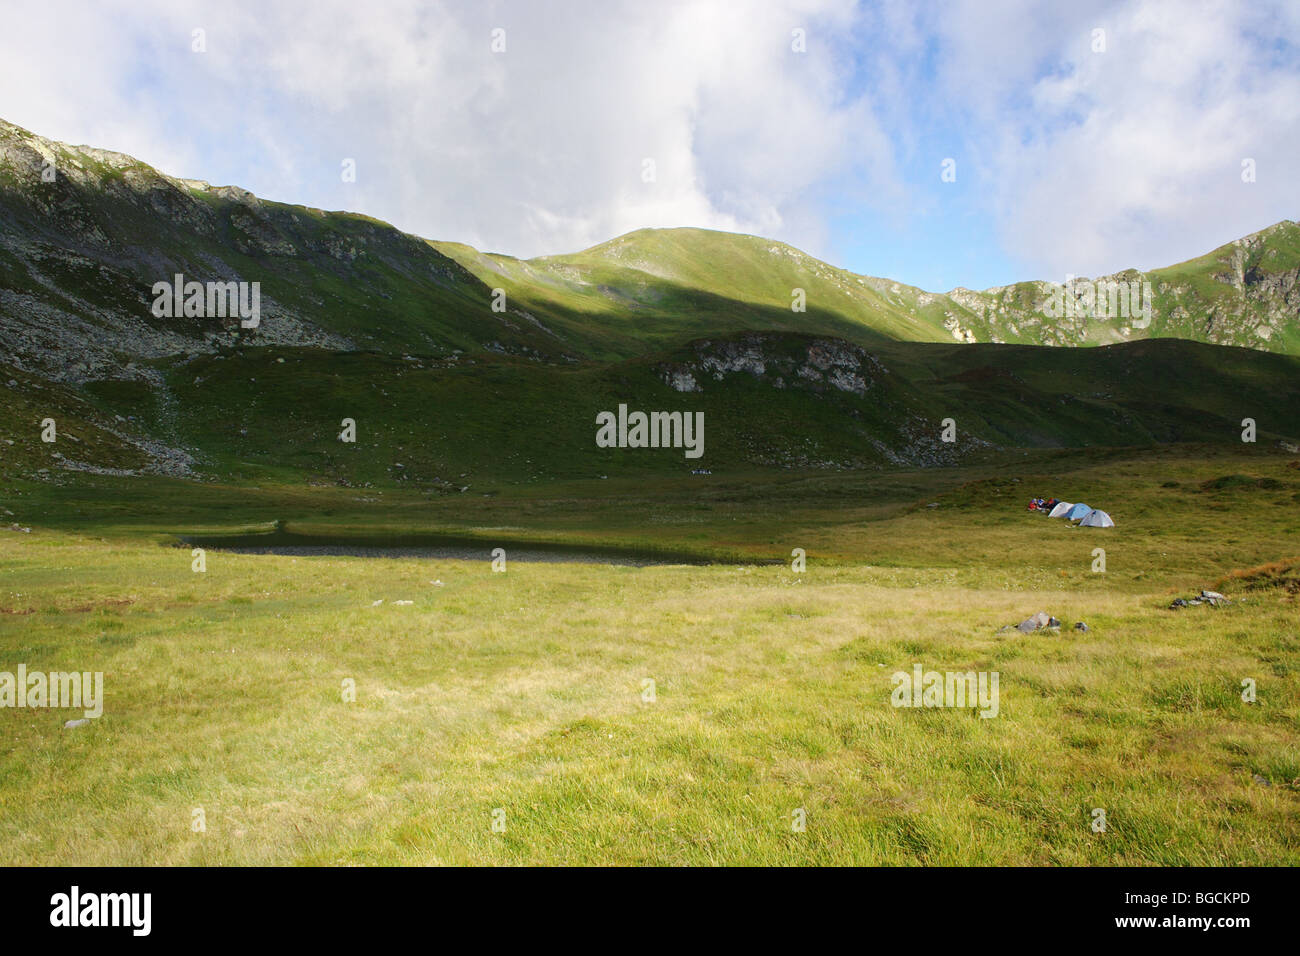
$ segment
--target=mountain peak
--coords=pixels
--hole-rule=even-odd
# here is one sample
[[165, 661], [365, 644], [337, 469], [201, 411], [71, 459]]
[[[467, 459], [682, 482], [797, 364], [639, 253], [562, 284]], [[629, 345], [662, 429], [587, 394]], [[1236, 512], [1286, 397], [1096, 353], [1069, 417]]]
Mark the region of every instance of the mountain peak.
[[[1151, 285], [1149, 323], [1127, 315], [1049, 314], [1050, 283], [1022, 282], [977, 292], [961, 286], [940, 294], [835, 267], [777, 239], [696, 227], [640, 228], [576, 253], [523, 260], [480, 252], [462, 244], [417, 239], [375, 219], [264, 201], [245, 189], [167, 175], [122, 152], [59, 143], [0, 119], [0, 263], [7, 263], [1, 302], [8, 320], [0, 344], [20, 356], [51, 335], [77, 341], [98, 370], [120, 364], [93, 331], [150, 326], [148, 289], [177, 272], [227, 280], [257, 280], [281, 318], [258, 332], [261, 338], [345, 348], [379, 346], [421, 350], [491, 350], [555, 359], [630, 357], [650, 345], [670, 347], [692, 336], [759, 330], [786, 330], [832, 335], [867, 345], [884, 340], [1094, 345], [1151, 337], [1174, 337], [1300, 354], [1300, 225], [1285, 219], [1188, 262], [1143, 273], [1131, 269], [1107, 278]], [[126, 354], [141, 356], [191, 349], [194, 343], [171, 326], [129, 338]], [[495, 289], [507, 294], [505, 312], [488, 305]]]

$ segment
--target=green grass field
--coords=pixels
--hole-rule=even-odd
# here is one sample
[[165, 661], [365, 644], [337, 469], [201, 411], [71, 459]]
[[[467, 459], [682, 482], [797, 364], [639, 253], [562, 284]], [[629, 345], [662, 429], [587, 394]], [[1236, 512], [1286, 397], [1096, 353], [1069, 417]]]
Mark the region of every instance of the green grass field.
[[[398, 488], [367, 490], [80, 476], [68, 485], [8, 481], [2, 503], [31, 534], [0, 530], [0, 669], [103, 671], [105, 713], [87, 726], [64, 730], [69, 710], [0, 708], [0, 862], [7, 864], [929, 864], [1254, 865], [1300, 860], [1300, 624], [1295, 567], [1232, 578], [1229, 573], [1300, 555], [1300, 467], [1283, 455], [1175, 447], [1160, 451], [1050, 452], [1011, 456], [996, 468], [790, 473], [537, 484], [493, 496], [430, 497]], [[453, 532], [483, 543], [483, 561], [257, 556], [208, 551], [202, 574], [175, 534], [267, 529], [280, 520], [299, 533]], [[532, 540], [670, 548], [728, 560], [708, 567], [511, 563], [493, 574], [487, 552], [499, 542]], [[968, 709], [895, 709], [890, 675], [917, 665], [933, 671], [998, 671], [1001, 709], [993, 720]], [[1035, 492], [1106, 507], [1119, 527], [1078, 530], [1023, 510]], [[1219, 585], [1233, 605], [1167, 610], [1172, 597]], [[1042, 609], [1067, 623], [1059, 633], [998, 631]], [[807, 550], [807, 571], [790, 570], [791, 549]], [[1092, 571], [1095, 547], [1106, 549], [1106, 572]], [[1256, 682], [1256, 702], [1241, 700], [1245, 679]], [[1105, 833], [1092, 828], [1096, 808], [1106, 811]]]

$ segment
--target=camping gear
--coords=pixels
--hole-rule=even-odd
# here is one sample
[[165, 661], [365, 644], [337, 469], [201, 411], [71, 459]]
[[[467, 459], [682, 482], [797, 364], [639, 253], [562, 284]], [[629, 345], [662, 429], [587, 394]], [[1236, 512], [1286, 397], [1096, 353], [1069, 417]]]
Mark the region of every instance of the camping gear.
[[1115, 523], [1107, 513], [1100, 510], [1095, 509], [1090, 511], [1080, 522], [1079, 527], [1114, 527]]
[[1074, 506], [1073, 503], [1062, 501], [1056, 504], [1050, 512], [1048, 516], [1053, 518], [1065, 516]]
[[1082, 519], [1093, 510], [1089, 505], [1082, 503], [1077, 503], [1071, 507], [1065, 516], [1068, 520], [1073, 521]]

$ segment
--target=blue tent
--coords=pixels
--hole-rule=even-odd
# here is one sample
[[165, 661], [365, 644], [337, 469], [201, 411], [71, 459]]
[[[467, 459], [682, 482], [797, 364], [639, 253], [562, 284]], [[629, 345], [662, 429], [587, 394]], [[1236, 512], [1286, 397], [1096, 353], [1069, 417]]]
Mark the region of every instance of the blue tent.
[[1089, 505], [1082, 503], [1077, 503], [1064, 515], [1069, 521], [1079, 520], [1085, 517], [1089, 512], [1093, 510]]

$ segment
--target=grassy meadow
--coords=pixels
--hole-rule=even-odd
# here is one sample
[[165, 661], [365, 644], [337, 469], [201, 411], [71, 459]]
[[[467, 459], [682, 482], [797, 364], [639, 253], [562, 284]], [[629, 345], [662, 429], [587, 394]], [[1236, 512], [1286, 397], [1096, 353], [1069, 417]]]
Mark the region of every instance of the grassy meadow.
[[[406, 491], [227, 486], [90, 476], [71, 485], [10, 483], [4, 504], [31, 533], [0, 532], [0, 669], [103, 671], [105, 713], [88, 725], [64, 730], [70, 711], [0, 708], [0, 862], [7, 864], [921, 864], [1260, 865], [1300, 860], [1300, 619], [1296, 569], [1233, 577], [1229, 573], [1300, 555], [1300, 467], [1281, 456], [1171, 449], [1162, 452], [1040, 453], [988, 469], [802, 475], [531, 487], [510, 498], [427, 498]], [[268, 528], [278, 520], [303, 533], [455, 531], [484, 545], [483, 561], [246, 555], [209, 550], [201, 574], [175, 533]], [[545, 540], [670, 547], [728, 560], [708, 566], [521, 563], [494, 574], [487, 552], [501, 541]], [[925, 670], [1000, 672], [1000, 713], [891, 707], [891, 673]], [[1116, 529], [1076, 529], [1023, 510], [1033, 492], [1085, 499], [1115, 516]], [[1170, 600], [1220, 583], [1233, 605], [1167, 610]], [[1066, 622], [1060, 633], [998, 630], [1042, 609]], [[787, 564], [794, 547], [808, 552], [805, 573]], [[1094, 547], [1106, 548], [1106, 572], [1092, 571]], [[1240, 699], [1245, 678], [1256, 681], [1256, 702]], [[1106, 832], [1092, 830], [1094, 808], [1106, 810]]]

